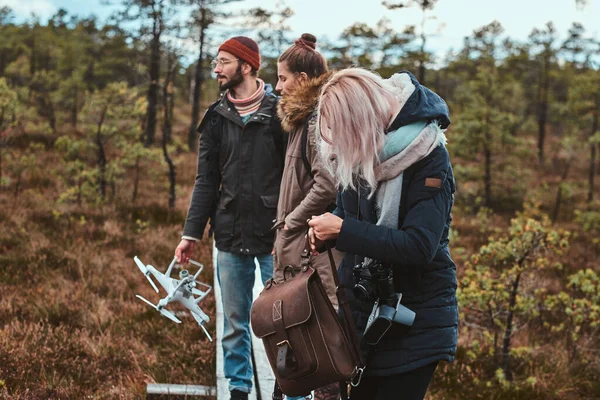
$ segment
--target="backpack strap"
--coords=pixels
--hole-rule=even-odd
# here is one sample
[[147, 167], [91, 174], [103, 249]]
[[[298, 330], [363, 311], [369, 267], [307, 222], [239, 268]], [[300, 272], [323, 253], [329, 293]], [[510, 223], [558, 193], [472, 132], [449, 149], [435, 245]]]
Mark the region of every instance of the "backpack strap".
[[[310, 114], [304, 123], [301, 138], [301, 157], [306, 170], [312, 179], [314, 180], [314, 175], [312, 171], [312, 167], [309, 161], [307, 156], [308, 138], [309, 124], [312, 118], [316, 116], [316, 110]], [[327, 212], [332, 212], [336, 209], [336, 205], [335, 201], [328, 205], [326, 209]]]
[[312, 118], [315, 114], [314, 111], [306, 120], [304, 124], [301, 139], [301, 154], [302, 160], [307, 171], [313, 180], [315, 175], [312, 173], [312, 169], [311, 165], [308, 160], [307, 153], [308, 137], [309, 123]]
[[275, 380], [274, 389], [272, 396], [272, 400], [283, 400], [283, 394], [281, 389], [277, 381], [278, 380]]
[[[204, 129], [209, 122], [213, 125], [221, 124], [221, 118], [215, 115], [215, 110], [221, 100], [218, 100], [210, 105], [205, 113], [201, 122], [197, 129], [197, 133], [201, 134]], [[220, 128], [220, 126], [216, 128]], [[219, 139], [220, 141], [220, 134]]]

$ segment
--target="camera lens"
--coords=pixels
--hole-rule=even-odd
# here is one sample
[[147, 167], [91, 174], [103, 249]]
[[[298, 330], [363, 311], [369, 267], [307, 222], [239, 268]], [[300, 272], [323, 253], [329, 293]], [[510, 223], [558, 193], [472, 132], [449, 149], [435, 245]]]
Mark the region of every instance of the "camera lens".
[[375, 294], [374, 289], [370, 281], [364, 280], [360, 280], [353, 288], [353, 293], [356, 298], [362, 301], [367, 301], [375, 299]]

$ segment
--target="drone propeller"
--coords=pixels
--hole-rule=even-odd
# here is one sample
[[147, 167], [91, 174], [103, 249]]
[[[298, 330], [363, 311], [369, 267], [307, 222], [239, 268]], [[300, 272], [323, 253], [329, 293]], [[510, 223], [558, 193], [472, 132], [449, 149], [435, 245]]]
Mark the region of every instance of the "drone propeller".
[[143, 301], [154, 308], [157, 309], [157, 306], [155, 305], [151, 302], [139, 295], [136, 295], [137, 298]]
[[181, 321], [173, 314], [169, 311], [164, 308], [160, 308], [141, 296], [140, 295], [136, 295], [136, 297], [143, 301], [158, 311], [163, 315], [168, 318], [177, 323], [181, 323]]
[[159, 309], [159, 311], [160, 313], [170, 319], [174, 322], [179, 323], [181, 323], [181, 320], [180, 320], [172, 313], [164, 308]]
[[211, 341], [212, 342], [213, 341], [211, 336], [207, 330], [204, 326], [205, 321], [201, 318], [197, 314], [190, 310], [190, 312], [193, 317], [197, 322], [199, 325], [203, 330], [207, 336], [210, 342]]
[[136, 256], [135, 255], [134, 260], [140, 270], [146, 277], [156, 292], [157, 293], [159, 293], [159, 289], [157, 287], [150, 277], [150, 272], [146, 266], [141, 262], [137, 256]]
[[211, 336], [207, 330], [202, 323], [200, 326], [202, 328], [210, 342], [214, 341], [213, 340]]

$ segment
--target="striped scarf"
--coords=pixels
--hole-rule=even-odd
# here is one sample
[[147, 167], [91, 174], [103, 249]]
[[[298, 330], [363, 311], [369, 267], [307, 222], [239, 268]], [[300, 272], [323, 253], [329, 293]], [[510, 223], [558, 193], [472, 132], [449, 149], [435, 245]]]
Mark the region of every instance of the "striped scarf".
[[232, 103], [242, 118], [246, 117], [252, 114], [258, 110], [263, 99], [265, 95], [265, 83], [261, 79], [257, 79], [258, 85], [258, 89], [249, 97], [245, 99], [237, 99], [233, 98], [230, 91], [227, 92], [227, 96], [228, 100]]

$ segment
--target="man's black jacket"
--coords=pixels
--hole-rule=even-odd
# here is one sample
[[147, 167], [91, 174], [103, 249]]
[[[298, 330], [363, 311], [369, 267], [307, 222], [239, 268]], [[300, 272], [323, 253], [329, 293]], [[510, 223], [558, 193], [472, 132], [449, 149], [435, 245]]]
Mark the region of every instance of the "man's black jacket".
[[276, 116], [277, 97], [267, 88], [267, 92], [259, 108], [245, 125], [235, 108], [224, 95], [208, 109], [198, 129], [200, 135], [198, 157], [198, 170], [190, 206], [182, 235], [200, 239], [210, 217], [217, 249], [224, 251], [252, 255], [271, 253], [274, 236], [272, 228], [275, 217], [283, 166], [284, 137], [279, 121]]

